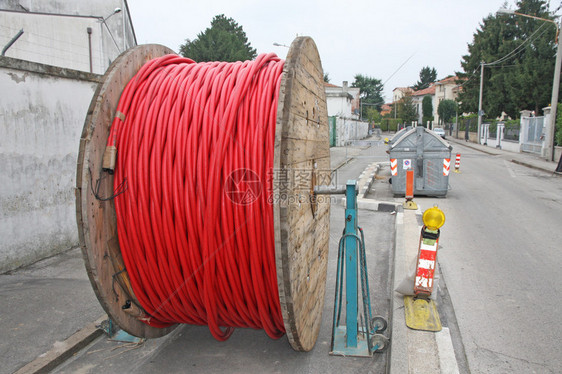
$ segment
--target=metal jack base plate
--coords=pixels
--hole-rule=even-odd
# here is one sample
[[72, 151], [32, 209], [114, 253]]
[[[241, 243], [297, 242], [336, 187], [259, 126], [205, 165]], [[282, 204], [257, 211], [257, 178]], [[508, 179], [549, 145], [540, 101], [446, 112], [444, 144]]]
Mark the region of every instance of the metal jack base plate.
[[129, 343], [140, 343], [142, 339], [138, 337], [131, 335], [126, 332], [122, 330], [119, 330], [113, 334], [109, 339], [109, 340], [113, 341]]
[[413, 210], [417, 210], [418, 208], [417, 204], [412, 200], [408, 200], [410, 201], [406, 201], [403, 203], [403, 207], [404, 209]]
[[357, 338], [357, 347], [347, 347], [346, 342], [346, 336], [347, 330], [345, 326], [337, 326], [336, 329], [332, 349], [329, 355], [342, 356], [367, 357], [372, 357], [372, 353], [369, 349], [368, 343], [366, 338], [367, 334], [363, 333], [358, 333]]
[[441, 331], [442, 327], [440, 319], [435, 302], [430, 299], [416, 298], [412, 296], [404, 296], [405, 313], [406, 325], [411, 329], [436, 332]]
[[139, 343], [144, 339], [129, 334], [126, 332], [120, 329], [114, 324], [112, 320], [108, 319], [103, 321], [99, 327], [109, 336], [109, 340], [114, 341], [128, 343]]

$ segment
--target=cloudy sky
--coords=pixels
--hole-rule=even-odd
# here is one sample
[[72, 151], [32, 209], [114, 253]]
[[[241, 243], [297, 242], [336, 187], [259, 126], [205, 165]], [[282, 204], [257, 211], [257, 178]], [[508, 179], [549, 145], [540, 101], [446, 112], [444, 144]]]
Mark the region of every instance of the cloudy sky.
[[[467, 46], [483, 18], [501, 8], [505, 0], [360, 0], [342, 1], [326, 0], [300, 1], [216, 0], [196, 1], [174, 0], [130, 0], [129, 4], [138, 43], [160, 43], [177, 51], [186, 38], [193, 39], [208, 26], [215, 15], [222, 14], [231, 17], [243, 27], [251, 44], [259, 53], [274, 52], [284, 59], [288, 48], [272, 46], [274, 42], [289, 45], [296, 36], [311, 36], [316, 42], [325, 72], [329, 73], [331, 83], [339, 85], [346, 80], [351, 84], [355, 74], [362, 74], [381, 79], [385, 84], [384, 96], [388, 103], [394, 88], [413, 85], [418, 79], [420, 69], [424, 66], [436, 67], [439, 79], [461, 70], [460, 63], [462, 55], [467, 53]], [[514, 0], [509, 0], [509, 7], [514, 8]]]

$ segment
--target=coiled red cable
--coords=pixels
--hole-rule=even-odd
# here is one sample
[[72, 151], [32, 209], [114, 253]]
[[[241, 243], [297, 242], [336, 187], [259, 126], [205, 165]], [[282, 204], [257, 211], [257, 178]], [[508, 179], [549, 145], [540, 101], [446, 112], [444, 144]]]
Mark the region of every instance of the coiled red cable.
[[125, 88], [117, 108], [119, 113], [113, 121], [108, 142], [118, 149], [113, 183], [116, 187], [126, 183], [126, 191], [115, 197], [119, 244], [135, 296], [150, 317], [145, 322], [154, 327], [164, 327], [177, 323], [208, 325], [213, 336], [219, 340], [227, 339], [235, 327], [263, 328], [270, 337], [279, 338], [285, 332], [279, 302], [275, 261], [272, 195], [273, 155], [278, 96], [283, 66], [283, 61], [273, 54], [265, 54], [252, 61], [230, 63], [218, 62], [196, 63], [189, 59], [171, 55], [152, 60], [145, 64]]

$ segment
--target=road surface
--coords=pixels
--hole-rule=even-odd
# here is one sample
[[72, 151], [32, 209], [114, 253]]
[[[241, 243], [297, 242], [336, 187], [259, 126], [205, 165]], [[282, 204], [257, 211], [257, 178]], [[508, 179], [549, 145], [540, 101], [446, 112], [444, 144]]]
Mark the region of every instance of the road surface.
[[439, 261], [453, 304], [471, 373], [559, 373], [562, 366], [562, 356], [559, 351], [559, 343], [562, 337], [562, 325], [560, 321], [560, 295], [562, 291], [561, 265], [562, 261], [562, 178], [512, 163], [505, 157], [488, 155], [460, 145], [454, 145], [453, 153], [461, 152], [461, 174], [451, 172], [450, 181], [451, 188], [446, 199], [420, 198], [415, 200], [425, 209], [437, 203], [446, 215], [446, 224], [442, 229]]

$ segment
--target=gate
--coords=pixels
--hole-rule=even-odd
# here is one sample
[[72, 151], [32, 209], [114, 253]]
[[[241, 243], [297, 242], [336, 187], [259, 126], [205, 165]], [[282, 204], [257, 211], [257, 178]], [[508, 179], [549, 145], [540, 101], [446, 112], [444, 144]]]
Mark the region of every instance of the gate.
[[545, 117], [521, 117], [521, 133], [520, 137], [521, 145], [521, 151], [533, 153], [540, 154], [543, 146], [544, 138], [544, 123]]

